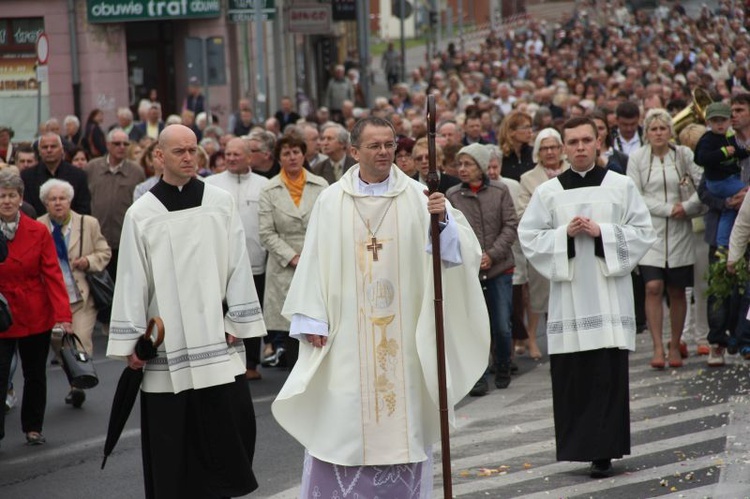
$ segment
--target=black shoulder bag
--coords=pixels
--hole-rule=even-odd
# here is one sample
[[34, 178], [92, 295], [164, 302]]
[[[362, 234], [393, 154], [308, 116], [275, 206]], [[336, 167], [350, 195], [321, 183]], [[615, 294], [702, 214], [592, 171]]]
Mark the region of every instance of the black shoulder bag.
[[[89, 285], [90, 293], [94, 300], [95, 306], [98, 310], [110, 309], [113, 301], [114, 287], [114, 282], [106, 269], [105, 270], [94, 272], [86, 272], [85, 275]], [[79, 252], [79, 259], [82, 255], [83, 237], [84, 236], [83, 223], [85, 215], [81, 216], [81, 230]]]

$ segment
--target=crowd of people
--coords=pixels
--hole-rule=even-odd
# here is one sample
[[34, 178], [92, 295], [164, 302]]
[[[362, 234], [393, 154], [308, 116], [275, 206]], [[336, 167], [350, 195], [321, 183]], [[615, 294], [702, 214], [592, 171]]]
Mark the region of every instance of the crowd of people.
[[[377, 96], [368, 108], [362, 100], [357, 71], [336, 65], [322, 105], [299, 113], [290, 97], [282, 97], [274, 117], [256, 123], [250, 100], [243, 97], [223, 130], [211, 114], [197, 108], [201, 91], [193, 83], [189, 106], [165, 119], [155, 95], [139, 105], [137, 122], [127, 106], [117, 110], [117, 121], [105, 129], [101, 110], [92, 109], [83, 125], [76, 115], [46, 121], [34, 143], [16, 143], [11, 129], [0, 125], [0, 241], [10, 251], [0, 267], [0, 291], [9, 302], [15, 324], [0, 336], [0, 394], [7, 404], [0, 417], [0, 440], [5, 416], [17, 402], [12, 382], [17, 357], [23, 371], [22, 427], [29, 445], [45, 443], [42, 431], [46, 400], [46, 368], [54, 325], [78, 335], [91, 356], [97, 319], [109, 329], [109, 311], [96, 310], [84, 274], [106, 269], [117, 282], [122, 238], [129, 264], [144, 264], [134, 253], [139, 223], [125, 216], [135, 201], [141, 212], [155, 211], [149, 192], [171, 212], [198, 207], [205, 184], [228, 192], [244, 234], [244, 245], [268, 336], [262, 341], [258, 330], [235, 335], [244, 342], [244, 380], [262, 380], [262, 367], [293, 367], [299, 358], [305, 369], [320, 369], [299, 348], [326, 346], [329, 325], [318, 316], [328, 305], [305, 303], [300, 282], [313, 283], [316, 273], [308, 267], [295, 279], [313, 236], [315, 257], [325, 261], [327, 240], [324, 221], [315, 220], [312, 236], [307, 229], [317, 205], [336, 221], [334, 192], [348, 201], [364, 223], [383, 203], [386, 220], [389, 188], [424, 185], [429, 167], [425, 103], [434, 94], [437, 106], [436, 149], [440, 196], [426, 206], [448, 227], [469, 227], [479, 243], [478, 280], [485, 301], [493, 346], [485, 372], [472, 381], [471, 396], [488, 394], [491, 374], [498, 389], [509, 388], [519, 355], [539, 360], [545, 355], [537, 340], [539, 325], [546, 316], [549, 354], [571, 354], [603, 345], [578, 338], [576, 348], [564, 338], [580, 336], [592, 323], [613, 325], [612, 344], [623, 350], [635, 347], [627, 332], [650, 331], [653, 369], [680, 368], [688, 354], [706, 355], [708, 366], [723, 366], [727, 350], [750, 360], [750, 287], [734, 281], [729, 295], [707, 295], [708, 266], [723, 265], [734, 275], [750, 240], [750, 202], [744, 202], [750, 179], [750, 36], [745, 27], [745, 11], [739, 4], [722, 0], [714, 13], [705, 8], [693, 19], [678, 2], [661, 1], [652, 15], [628, 10], [622, 3], [591, 0], [558, 26], [530, 20], [525, 27], [491, 32], [478, 51], [458, 52], [453, 44], [402, 82], [386, 63], [390, 96]], [[587, 317], [568, 317], [570, 301], [578, 299], [577, 279], [565, 265], [577, 255], [577, 261], [600, 256], [607, 263], [600, 280], [589, 285], [628, 293]], [[549, 186], [558, 178], [562, 190], [605, 186], [618, 196], [636, 196], [625, 204], [602, 196], [606, 209], [582, 204], [576, 213], [553, 210], [546, 201], [566, 197]], [[363, 263], [365, 254], [375, 263], [384, 240], [377, 225], [362, 225], [372, 243], [351, 261], [368, 270], [362, 287], [396, 279], [398, 268], [379, 270]], [[593, 456], [570, 449], [559, 452], [560, 459], [593, 460], [592, 476], [609, 472], [603, 457], [619, 457], [630, 449], [618, 442], [613, 456]], [[547, 241], [533, 238], [561, 215], [570, 225]], [[291, 391], [277, 408], [282, 420], [301, 408]], [[627, 216], [627, 230], [612, 229], [594, 221]], [[81, 408], [86, 392], [71, 387], [64, 402]], [[115, 335], [130, 333], [119, 322], [133, 310], [120, 310], [112, 322]], [[553, 372], [571, 370], [576, 357], [553, 365]], [[556, 412], [556, 424], [569, 424], [575, 413]], [[358, 207], [359, 196], [375, 196], [379, 203]], [[165, 177], [178, 179], [179, 192], [164, 184]], [[622, 357], [596, 362], [622, 367]], [[111, 347], [113, 355], [128, 356], [127, 348]], [[367, 316], [385, 334], [388, 324]], [[669, 333], [664, 341], [664, 314], [669, 315]], [[317, 299], [331, 294], [326, 280]], [[394, 162], [393, 186], [384, 185]], [[573, 242], [585, 234], [593, 245]], [[393, 237], [404, 235], [394, 220]], [[288, 294], [295, 306], [283, 309]], [[652, 227], [643, 221], [647, 209]], [[351, 178], [355, 167], [361, 183]]]

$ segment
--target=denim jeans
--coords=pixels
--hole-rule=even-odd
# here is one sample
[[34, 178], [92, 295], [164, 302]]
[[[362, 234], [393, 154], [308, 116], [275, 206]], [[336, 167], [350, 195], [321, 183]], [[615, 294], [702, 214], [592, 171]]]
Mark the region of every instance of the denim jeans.
[[492, 338], [494, 342], [494, 349], [495, 365], [499, 368], [509, 368], [511, 356], [511, 345], [512, 327], [511, 323], [512, 309], [512, 274], [503, 274], [482, 282], [485, 299], [489, 314]]
[[[745, 185], [740, 178], [739, 173], [722, 180], [706, 180], [706, 186], [709, 192], [715, 196], [723, 198], [729, 198], [741, 190]], [[733, 209], [724, 209], [720, 215], [716, 239], [717, 245], [721, 247], [728, 247], [730, 235], [738, 212]]]

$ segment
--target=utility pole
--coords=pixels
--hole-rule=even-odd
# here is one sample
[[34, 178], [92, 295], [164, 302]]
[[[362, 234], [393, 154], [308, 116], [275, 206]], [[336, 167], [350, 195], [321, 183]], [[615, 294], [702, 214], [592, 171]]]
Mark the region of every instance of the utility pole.
[[256, 119], [261, 122], [265, 120], [266, 114], [265, 108], [267, 101], [267, 97], [265, 67], [265, 60], [264, 56], [265, 50], [263, 27], [264, 26], [263, 11], [263, 0], [255, 0], [254, 7], [255, 12], [254, 19], [255, 29], [256, 77]]
[[370, 71], [369, 34], [370, 0], [361, 0], [356, 2], [357, 14], [357, 23], [360, 28], [358, 31], [358, 43], [360, 66], [360, 83], [364, 96], [366, 106], [370, 107]]
[[402, 83], [406, 81], [406, 57], [405, 52], [406, 48], [405, 39], [405, 0], [399, 0], [400, 17], [400, 47], [401, 55], [400, 53], [401, 65], [400, 63], [401, 69], [400, 74]]

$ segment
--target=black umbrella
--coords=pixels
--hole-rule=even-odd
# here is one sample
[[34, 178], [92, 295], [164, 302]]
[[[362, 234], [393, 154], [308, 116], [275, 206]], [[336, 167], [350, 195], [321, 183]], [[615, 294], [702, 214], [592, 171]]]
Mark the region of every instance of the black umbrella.
[[[127, 366], [120, 377], [114, 397], [111, 410], [101, 469], [105, 467], [107, 459], [113, 450], [129, 417], [141, 386], [143, 375], [143, 369], [136, 370]], [[157, 354], [157, 348], [164, 340], [164, 326], [162, 321], [158, 316], [150, 320], [145, 334], [137, 342], [135, 352], [139, 359], [146, 361], [155, 358]], [[153, 329], [156, 328], [156, 339], [152, 338]]]

